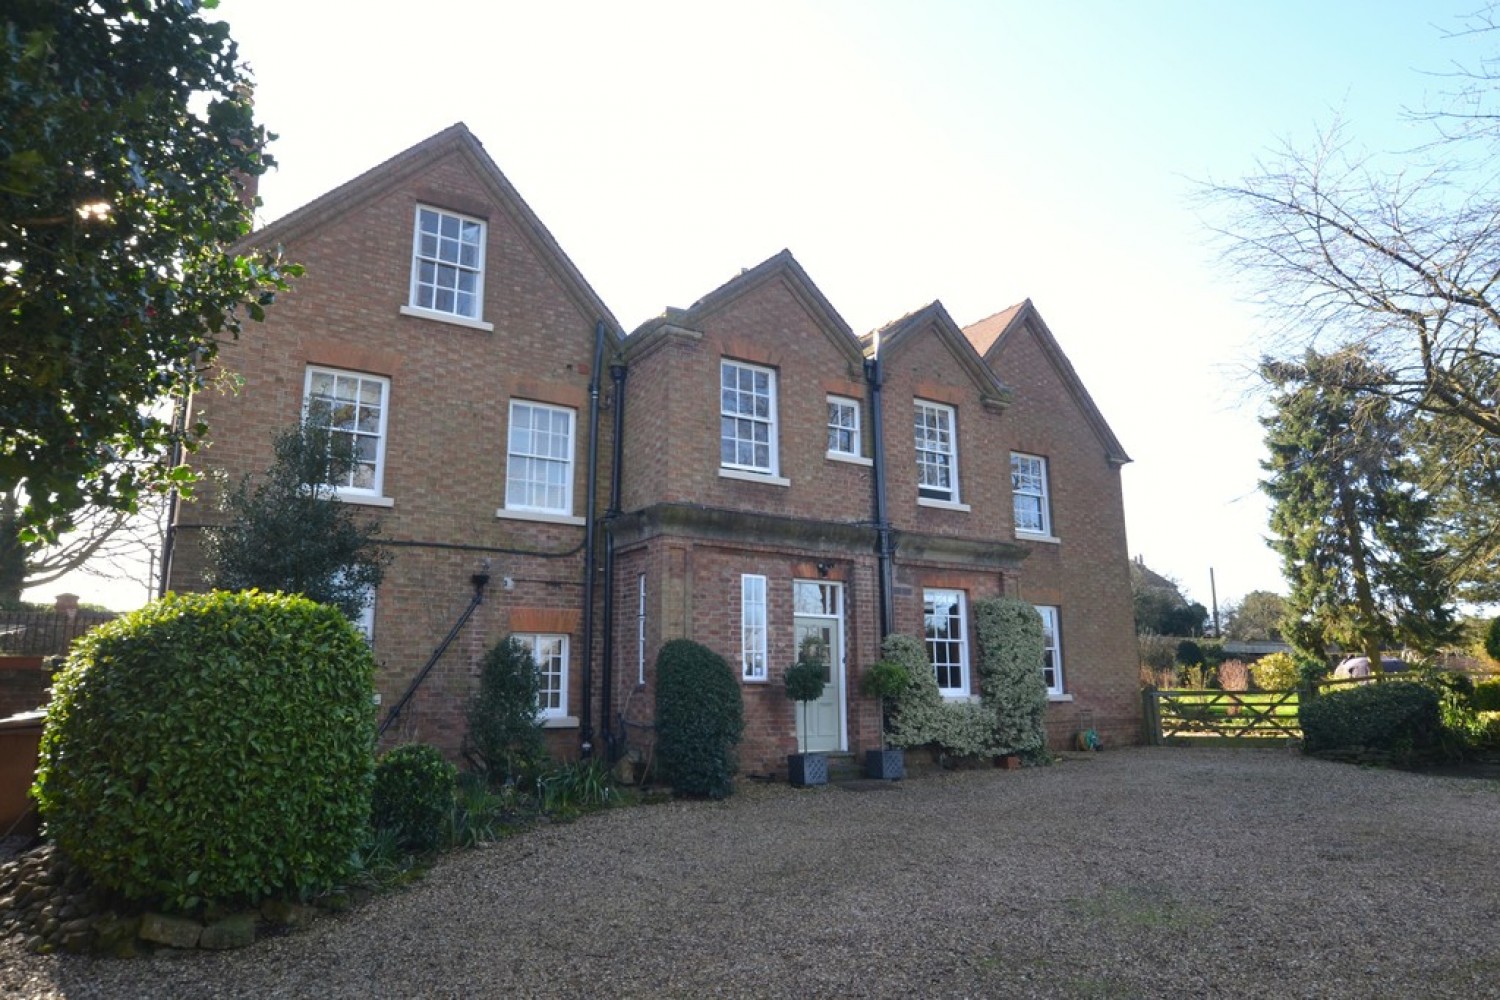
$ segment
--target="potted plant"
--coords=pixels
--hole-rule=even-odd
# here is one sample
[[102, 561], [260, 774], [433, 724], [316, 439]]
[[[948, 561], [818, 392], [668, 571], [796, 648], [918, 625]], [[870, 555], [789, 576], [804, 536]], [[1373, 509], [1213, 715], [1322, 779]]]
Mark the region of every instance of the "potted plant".
[[889, 734], [893, 701], [905, 688], [909, 681], [906, 669], [899, 663], [889, 660], [881, 660], [872, 665], [863, 676], [861, 686], [863, 693], [879, 699], [881, 706], [881, 724], [882, 748], [866, 750], [865, 767], [867, 777], [885, 780], [898, 780], [904, 777], [904, 753], [902, 749], [889, 746]]
[[784, 680], [787, 697], [802, 704], [803, 717], [802, 736], [798, 738], [801, 752], [788, 756], [788, 780], [792, 785], [803, 787], [828, 784], [827, 754], [819, 752], [806, 752], [805, 747], [805, 736], [807, 728], [807, 703], [817, 699], [822, 695], [826, 682], [826, 658], [823, 652], [823, 643], [815, 636], [808, 636], [801, 643], [798, 660], [786, 672]]

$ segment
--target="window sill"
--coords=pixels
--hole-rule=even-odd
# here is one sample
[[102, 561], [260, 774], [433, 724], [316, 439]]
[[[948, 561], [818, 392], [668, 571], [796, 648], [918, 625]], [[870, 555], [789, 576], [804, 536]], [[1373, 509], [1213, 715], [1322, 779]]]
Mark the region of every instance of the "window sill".
[[495, 516], [499, 519], [510, 519], [546, 523], [580, 526], [585, 525], [586, 521], [582, 517], [537, 511], [515, 510], [502, 507], [496, 510]]
[[1017, 530], [1014, 536], [1019, 540], [1051, 544], [1060, 544], [1060, 540], [1057, 536]]
[[347, 504], [376, 507], [391, 508], [395, 505], [393, 498], [381, 496], [342, 493], [335, 491], [330, 491], [328, 497]]
[[977, 696], [966, 692], [944, 691], [940, 690], [940, 694], [944, 701], [950, 703], [979, 703], [981, 699]]
[[971, 512], [971, 506], [967, 504], [953, 501], [947, 501], [923, 497], [918, 497], [917, 502], [919, 506], [963, 512]]
[[758, 685], [764, 685], [769, 683], [769, 677], [746, 677], [742, 676], [741, 680], [743, 684]]
[[399, 314], [416, 318], [429, 320], [489, 332], [494, 330], [493, 324], [480, 320], [475, 320], [453, 314], [424, 309], [403, 304], [399, 309]]
[[579, 722], [578, 718], [573, 716], [557, 716], [555, 717], [546, 717], [543, 721], [543, 729], [549, 729], [578, 728]]
[[825, 453], [826, 460], [837, 461], [857, 465], [869, 467], [873, 465], [872, 459], [863, 456], [831, 451]]
[[1049, 693], [1047, 699], [1049, 703], [1066, 703], [1074, 701], [1073, 695], [1066, 693]]
[[786, 487], [790, 487], [790, 479], [768, 474], [721, 467], [718, 474], [722, 478]]

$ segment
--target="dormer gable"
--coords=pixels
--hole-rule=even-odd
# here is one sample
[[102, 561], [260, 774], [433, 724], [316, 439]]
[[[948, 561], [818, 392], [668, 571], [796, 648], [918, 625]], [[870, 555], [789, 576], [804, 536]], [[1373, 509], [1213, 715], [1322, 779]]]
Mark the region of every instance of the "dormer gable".
[[1073, 399], [1103, 447], [1110, 462], [1123, 465], [1132, 461], [1113, 432], [1030, 298], [963, 328], [962, 334], [987, 367], [998, 372], [1000, 358], [1008, 344], [1021, 337], [1031, 337]]
[[933, 343], [949, 353], [974, 385], [985, 408], [1000, 412], [1010, 404], [1011, 392], [991, 368], [987, 367], [940, 301], [935, 300], [926, 306], [902, 317], [861, 338], [865, 353], [871, 357], [879, 356], [883, 364], [912, 349], [920, 349], [923, 344]]
[[861, 370], [864, 354], [862, 347], [849, 325], [826, 298], [789, 251], [785, 249], [756, 266], [748, 269], [702, 297], [687, 308], [667, 308], [662, 315], [647, 321], [630, 334], [626, 342], [627, 356], [638, 356], [664, 335], [673, 331], [697, 331], [715, 315], [725, 311], [741, 298], [778, 283], [802, 308], [854, 372]]

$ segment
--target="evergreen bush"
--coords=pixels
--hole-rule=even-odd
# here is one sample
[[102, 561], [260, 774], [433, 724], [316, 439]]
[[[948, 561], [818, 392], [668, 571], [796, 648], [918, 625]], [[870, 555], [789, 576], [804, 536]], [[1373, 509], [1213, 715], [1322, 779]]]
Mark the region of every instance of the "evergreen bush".
[[1199, 643], [1191, 639], [1183, 639], [1176, 645], [1175, 659], [1178, 664], [1187, 667], [1201, 666], [1205, 664], [1205, 654]]
[[1305, 750], [1310, 753], [1329, 751], [1367, 749], [1389, 753], [1399, 758], [1417, 756], [1440, 749], [1444, 740], [1439, 693], [1432, 688], [1419, 683], [1403, 681], [1363, 685], [1330, 692], [1302, 702], [1299, 709], [1299, 722], [1303, 732]]
[[981, 697], [994, 719], [996, 741], [1002, 753], [1017, 753], [1032, 759], [1044, 758], [1046, 741], [1044, 720], [1047, 702], [1047, 692], [1042, 670], [1045, 648], [1044, 628], [1041, 617], [1031, 604], [1013, 597], [973, 601], [973, 616], [978, 644]]
[[188, 912], [211, 903], [238, 904], [278, 894], [308, 894], [342, 879], [369, 826], [373, 772], [373, 660], [368, 646], [338, 610], [301, 597], [253, 592], [168, 595], [80, 638], [54, 682], [34, 789], [49, 837], [99, 884], [131, 899]]
[[908, 678], [906, 687], [894, 700], [892, 729], [889, 740], [893, 746], [906, 748], [932, 744], [944, 755], [954, 757], [989, 756], [1001, 750], [996, 734], [996, 718], [992, 708], [981, 704], [945, 701], [942, 697], [923, 641], [909, 635], [891, 634], [882, 645], [882, 658], [900, 666]]
[[1297, 658], [1290, 653], [1284, 652], [1275, 652], [1262, 657], [1254, 662], [1250, 667], [1250, 671], [1257, 688], [1264, 691], [1274, 691], [1289, 690], [1297, 687], [1302, 679]]
[[1477, 712], [1500, 712], [1500, 679], [1491, 679], [1474, 684], [1473, 703]]
[[1491, 621], [1485, 634], [1484, 643], [1484, 650], [1492, 660], [1500, 661], [1500, 616]]
[[736, 762], [734, 748], [743, 734], [743, 703], [739, 684], [724, 657], [691, 640], [677, 639], [663, 645], [656, 664], [657, 688], [656, 692], [657, 760], [676, 793], [720, 799], [732, 794]]
[[377, 758], [372, 801], [372, 824], [375, 829], [392, 831], [399, 845], [410, 850], [425, 851], [443, 846], [445, 827], [450, 820], [455, 801], [457, 768], [445, 759], [439, 749], [427, 744], [413, 743], [394, 748]]
[[508, 636], [489, 651], [481, 664], [479, 688], [468, 704], [466, 713], [468, 725], [462, 752], [466, 761], [495, 787], [511, 782], [527, 784], [533, 781], [547, 760], [542, 721], [538, 714], [540, 678], [531, 650], [515, 636]]

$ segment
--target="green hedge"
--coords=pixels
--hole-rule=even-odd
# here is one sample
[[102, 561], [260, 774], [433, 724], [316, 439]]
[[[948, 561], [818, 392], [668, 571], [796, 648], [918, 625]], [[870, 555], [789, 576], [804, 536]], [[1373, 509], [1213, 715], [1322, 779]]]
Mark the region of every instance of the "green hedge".
[[734, 750], [743, 733], [743, 705], [739, 683], [724, 657], [691, 640], [677, 639], [663, 645], [656, 664], [657, 686], [656, 692], [657, 760], [676, 794], [724, 798], [732, 794], [737, 765]]
[[973, 612], [978, 642], [980, 682], [983, 703], [994, 717], [995, 737], [1002, 753], [1018, 753], [1030, 759], [1045, 758], [1047, 691], [1042, 669], [1045, 647], [1044, 627], [1040, 615], [1030, 603], [1011, 597], [974, 601]]
[[1440, 749], [1443, 744], [1441, 697], [1433, 688], [1414, 682], [1391, 682], [1365, 685], [1326, 693], [1301, 703], [1298, 715], [1308, 753], [1361, 749], [1384, 751], [1399, 757], [1418, 755]]
[[453, 812], [457, 779], [457, 768], [445, 759], [439, 749], [427, 744], [414, 743], [397, 747], [382, 755], [376, 762], [372, 807], [372, 825], [378, 830], [390, 830], [401, 846], [421, 852], [442, 846], [445, 828]]
[[1476, 711], [1485, 712], [1495, 712], [1500, 711], [1500, 679], [1481, 681], [1474, 686], [1473, 699], [1473, 706]]
[[338, 610], [300, 597], [252, 592], [169, 596], [90, 632], [79, 642], [55, 679], [34, 791], [50, 838], [101, 886], [153, 904], [187, 911], [211, 902], [252, 902], [275, 893], [307, 894], [342, 878], [369, 822], [373, 765], [373, 660], [368, 646]]

